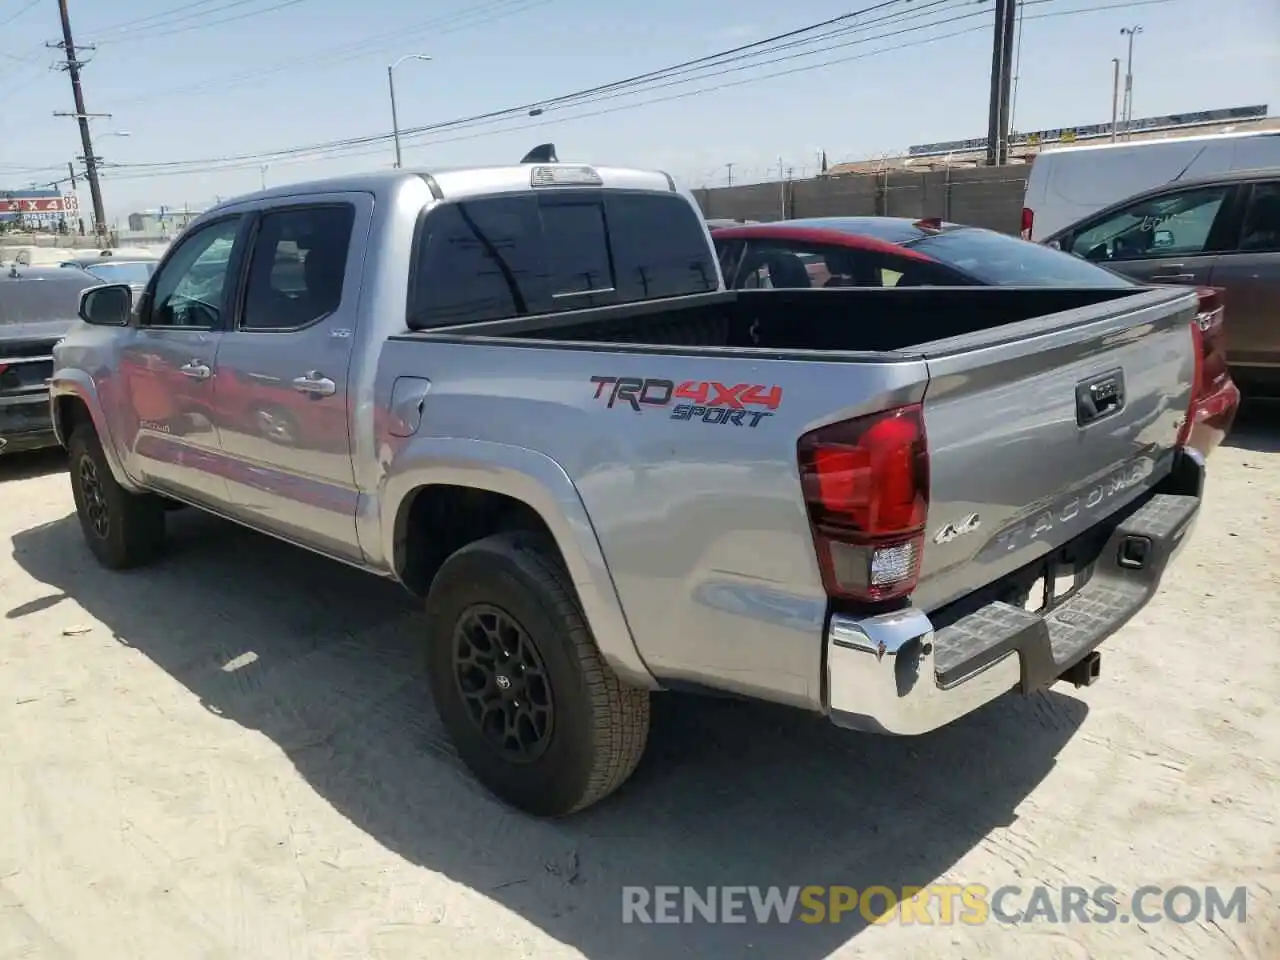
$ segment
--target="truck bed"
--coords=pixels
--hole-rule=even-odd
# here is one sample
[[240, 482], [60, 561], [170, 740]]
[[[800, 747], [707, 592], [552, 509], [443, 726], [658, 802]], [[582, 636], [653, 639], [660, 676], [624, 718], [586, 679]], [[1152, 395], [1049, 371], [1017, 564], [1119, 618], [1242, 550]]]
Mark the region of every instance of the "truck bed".
[[1092, 316], [1112, 301], [1141, 294], [1143, 289], [1058, 288], [922, 287], [897, 289], [856, 288], [734, 291], [442, 328], [429, 331], [431, 336], [499, 337], [530, 341], [587, 344], [621, 343], [657, 347], [733, 348], [775, 351], [872, 353], [907, 351], [922, 344], [996, 330], [1077, 310]]
[[[473, 437], [546, 456], [572, 481], [587, 511], [640, 650], [656, 676], [814, 707], [820, 700], [822, 626], [836, 604], [823, 590], [798, 474], [797, 440], [813, 429], [913, 403], [922, 405], [929, 459], [929, 504], [919, 579], [909, 603], [931, 615], [993, 587], [1006, 596], [1040, 563], [1149, 496], [1171, 469], [1178, 430], [1187, 413], [1195, 367], [1190, 325], [1197, 309], [1194, 291], [1165, 288], [1122, 290], [972, 288], [858, 289], [733, 292], [400, 334], [383, 353], [377, 380], [388, 389], [401, 377], [430, 381], [419, 436]], [[1096, 423], [1083, 424], [1080, 392], [1105, 379], [1121, 386], [1123, 402]], [[389, 394], [374, 403], [395, 406]]]

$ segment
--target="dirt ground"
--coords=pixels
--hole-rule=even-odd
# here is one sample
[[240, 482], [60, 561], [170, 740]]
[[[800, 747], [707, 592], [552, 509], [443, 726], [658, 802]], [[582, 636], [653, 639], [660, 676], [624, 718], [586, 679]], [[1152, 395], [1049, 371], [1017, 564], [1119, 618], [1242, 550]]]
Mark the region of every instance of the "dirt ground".
[[[565, 823], [534, 822], [495, 803], [462, 770], [437, 726], [416, 664], [417, 610], [396, 587], [190, 511], [172, 517], [172, 552], [158, 567], [121, 576], [99, 571], [82, 545], [60, 457], [13, 458], [0, 467], [0, 646], [0, 959], [185, 960], [449, 958], [912, 958], [1280, 958], [1280, 686], [1280, 430], [1270, 414], [1214, 453], [1207, 503], [1194, 538], [1143, 615], [1104, 645], [1103, 682], [1082, 692], [1063, 686], [1033, 699], [1008, 698], [936, 734], [909, 741], [859, 737], [782, 709], [725, 701], [659, 697], [650, 749], [634, 780], [614, 799]], [[835, 925], [622, 925], [623, 885], [923, 885], [934, 883], [1115, 886], [1123, 895], [1144, 884], [1248, 886], [1247, 922], [874, 926], [860, 918]]]

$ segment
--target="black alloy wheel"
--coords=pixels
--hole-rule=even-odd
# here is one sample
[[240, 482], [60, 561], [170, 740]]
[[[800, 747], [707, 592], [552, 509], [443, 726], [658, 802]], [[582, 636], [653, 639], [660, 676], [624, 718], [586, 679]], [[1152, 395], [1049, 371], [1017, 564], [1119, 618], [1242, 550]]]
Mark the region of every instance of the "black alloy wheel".
[[555, 714], [551, 687], [541, 655], [526, 629], [506, 611], [488, 604], [477, 604], [466, 609], [458, 620], [453, 637], [454, 680], [469, 717], [488, 742], [508, 760], [526, 764], [538, 759], [545, 752], [553, 734]]

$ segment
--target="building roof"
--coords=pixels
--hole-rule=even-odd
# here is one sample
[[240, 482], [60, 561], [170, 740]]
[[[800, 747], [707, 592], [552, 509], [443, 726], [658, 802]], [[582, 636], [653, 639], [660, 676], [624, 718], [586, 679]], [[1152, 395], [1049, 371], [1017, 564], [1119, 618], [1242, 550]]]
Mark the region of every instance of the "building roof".
[[[889, 170], [925, 170], [950, 166], [977, 166], [985, 159], [985, 149], [940, 156], [896, 156], [846, 162], [829, 166], [827, 176], [873, 173]], [[1208, 124], [1171, 130], [1138, 131], [1117, 142], [1124, 143], [1221, 135], [1233, 133], [1280, 131], [1280, 117], [1269, 117], [1261, 119]], [[1110, 146], [1109, 136], [1078, 140], [1073, 144], [1049, 144], [1042, 147], [1019, 145], [1010, 152], [1010, 163], [1029, 163], [1042, 150]]]

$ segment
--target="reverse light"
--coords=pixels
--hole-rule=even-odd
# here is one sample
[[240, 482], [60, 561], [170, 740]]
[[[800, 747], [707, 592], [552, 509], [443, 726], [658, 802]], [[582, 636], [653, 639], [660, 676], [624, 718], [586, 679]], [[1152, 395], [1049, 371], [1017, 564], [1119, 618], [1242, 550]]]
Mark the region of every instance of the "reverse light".
[[915, 404], [822, 427], [800, 437], [797, 449], [801, 482], [824, 586], [829, 596], [866, 602], [891, 600], [905, 596], [915, 589], [921, 560], [929, 490], [927, 446], [921, 405]]
[[1034, 212], [1031, 208], [1023, 207], [1021, 213], [1020, 235], [1023, 240], [1030, 240], [1032, 232], [1034, 220]]

